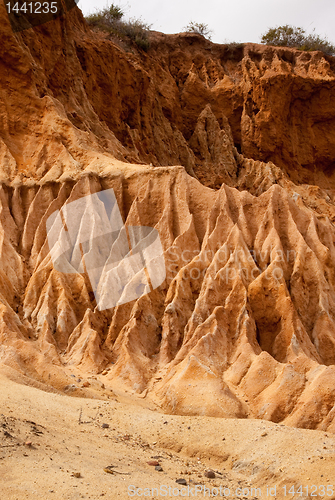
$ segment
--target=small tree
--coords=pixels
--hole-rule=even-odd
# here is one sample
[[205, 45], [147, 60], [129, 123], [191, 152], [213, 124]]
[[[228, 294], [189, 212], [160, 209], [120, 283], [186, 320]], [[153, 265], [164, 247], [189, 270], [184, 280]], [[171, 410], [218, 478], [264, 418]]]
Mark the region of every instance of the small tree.
[[195, 33], [201, 35], [210, 40], [212, 35], [213, 31], [209, 29], [208, 25], [204, 23], [196, 23], [192, 21], [187, 25], [187, 26], [183, 28], [185, 32], [191, 33]]
[[282, 46], [295, 48], [306, 51], [314, 51], [318, 50], [323, 52], [328, 55], [335, 55], [335, 46], [330, 43], [327, 39], [323, 39], [314, 33], [308, 35], [302, 27], [297, 27], [288, 25], [284, 25], [276, 28], [270, 28], [266, 33], [262, 35], [261, 43], [269, 45]]
[[111, 6], [100, 10], [93, 14], [89, 15], [85, 18], [87, 22], [90, 26], [99, 28], [107, 30], [113, 28], [117, 23], [117, 22], [121, 20], [124, 15], [122, 8], [111, 3]]

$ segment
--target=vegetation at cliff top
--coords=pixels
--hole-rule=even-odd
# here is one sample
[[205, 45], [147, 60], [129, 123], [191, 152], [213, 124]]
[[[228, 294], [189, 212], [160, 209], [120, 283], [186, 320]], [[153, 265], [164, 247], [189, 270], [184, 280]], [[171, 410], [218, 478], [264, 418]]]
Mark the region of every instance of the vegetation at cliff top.
[[269, 45], [290, 47], [305, 51], [321, 51], [328, 55], [335, 55], [335, 46], [326, 39], [321, 38], [321, 37], [313, 32], [313, 34], [306, 34], [306, 31], [302, 28], [288, 25], [284, 25], [274, 28], [270, 28], [266, 33], [262, 35], [261, 43]]
[[208, 25], [204, 23], [198, 23], [191, 21], [187, 26], [183, 28], [184, 31], [190, 33], [195, 33], [201, 35], [210, 40], [213, 32], [211, 29], [209, 29]]
[[[151, 26], [147, 24], [140, 19], [131, 19], [127, 21], [123, 21], [124, 13], [122, 8], [112, 3], [110, 6], [96, 11], [96, 12], [85, 17], [87, 22], [91, 28], [99, 29], [117, 37], [124, 41], [130, 41], [145, 51], [150, 47], [149, 34]], [[261, 44], [294, 48], [304, 51], [321, 51], [327, 55], [335, 56], [335, 46], [326, 39], [321, 37], [313, 32], [312, 34], [307, 34], [304, 28], [287, 25], [283, 25], [278, 27], [268, 29], [268, 31], [261, 36]], [[186, 32], [199, 34], [210, 40], [213, 32], [206, 23], [198, 23], [191, 21], [187, 26], [182, 29]]]
[[123, 21], [124, 13], [121, 7], [111, 4], [110, 6], [99, 10], [92, 14], [84, 18], [91, 28], [99, 29], [117, 37], [125, 41], [129, 40], [143, 50], [148, 50], [150, 45], [149, 38], [150, 25], [143, 22], [139, 19], [131, 19], [128, 21]]

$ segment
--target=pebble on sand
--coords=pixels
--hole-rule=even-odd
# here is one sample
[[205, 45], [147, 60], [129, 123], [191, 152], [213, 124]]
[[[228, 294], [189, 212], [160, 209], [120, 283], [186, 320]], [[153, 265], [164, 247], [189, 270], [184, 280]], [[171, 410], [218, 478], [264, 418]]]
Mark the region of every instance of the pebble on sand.
[[81, 473], [79, 472], [72, 472], [71, 476], [77, 478], [81, 478]]
[[177, 478], [176, 483], [182, 485], [187, 485], [187, 481], [183, 478], [179, 478], [181, 479], [178, 479]]
[[210, 478], [212, 479], [216, 477], [215, 472], [213, 470], [209, 469], [206, 471], [205, 471], [204, 475], [205, 477]]

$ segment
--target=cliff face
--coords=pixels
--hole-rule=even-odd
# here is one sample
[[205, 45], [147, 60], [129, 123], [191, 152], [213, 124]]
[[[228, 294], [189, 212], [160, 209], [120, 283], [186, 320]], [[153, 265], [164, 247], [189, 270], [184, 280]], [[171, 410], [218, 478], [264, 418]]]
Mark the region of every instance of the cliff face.
[[[326, 188], [333, 185], [335, 114], [334, 101], [334, 60], [317, 52], [310, 53], [250, 44], [233, 46], [217, 45], [193, 34], [167, 35], [151, 33], [151, 48], [147, 54], [138, 52], [131, 46], [122, 49], [103, 35], [89, 31], [78, 9], [74, 7], [66, 16], [32, 29], [13, 34], [3, 5], [0, 11], [3, 19], [2, 36], [4, 50], [1, 57], [2, 92], [3, 138], [2, 155], [6, 155], [11, 180], [15, 175], [15, 165], [8, 160], [13, 155], [18, 169], [40, 180], [53, 168], [52, 179], [59, 178], [63, 170], [55, 167], [64, 141], [71, 135], [77, 147], [73, 159], [81, 170], [94, 161], [87, 150], [110, 154], [118, 159], [161, 166], [182, 164], [191, 175], [195, 174], [208, 186], [218, 188], [223, 182], [235, 186], [236, 163], [231, 142], [247, 158], [274, 163], [295, 182], [313, 184]], [[48, 141], [41, 153], [40, 134], [47, 135]], [[51, 131], [47, 124], [47, 116], [57, 122]], [[69, 157], [62, 167], [68, 169]], [[51, 149], [58, 153], [52, 156]]]
[[[334, 429], [332, 408], [335, 401], [335, 290], [334, 161], [335, 155], [334, 60], [321, 54], [253, 45], [221, 47], [194, 35], [165, 35], [153, 33], [149, 53], [139, 53], [132, 47], [122, 48], [101, 34], [90, 32], [76, 7], [65, 17], [13, 35], [4, 7], [0, 4], [2, 52], [0, 56], [1, 93], [0, 98], [0, 188], [1, 274], [0, 361], [30, 377], [78, 395], [93, 395], [91, 386], [71, 386], [73, 371], [84, 378], [93, 373], [102, 382], [105, 397], [118, 389], [149, 398], [164, 410], [179, 413], [262, 418], [310, 428]], [[126, 226], [150, 226], [158, 230], [164, 251], [167, 278], [160, 287], [137, 300], [101, 312], [97, 308], [86, 274], [63, 274], [54, 268], [48, 247], [46, 225], [48, 217], [67, 202], [113, 187]]]

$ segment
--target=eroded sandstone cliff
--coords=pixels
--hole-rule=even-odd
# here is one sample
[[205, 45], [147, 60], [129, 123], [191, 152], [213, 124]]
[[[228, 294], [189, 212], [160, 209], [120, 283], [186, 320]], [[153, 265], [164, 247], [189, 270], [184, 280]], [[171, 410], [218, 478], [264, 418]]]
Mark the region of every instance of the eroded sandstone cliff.
[[[103, 396], [122, 390], [150, 399], [165, 411], [187, 414], [262, 418], [299, 426], [335, 430], [333, 407], [335, 402], [335, 207], [334, 200], [335, 118], [335, 59], [320, 54], [255, 45], [219, 46], [193, 34], [167, 35], [151, 33], [151, 49], [145, 54], [132, 47], [122, 47], [101, 33], [90, 32], [77, 8], [53, 22], [14, 34], [1, 3], [0, 108], [0, 190], [1, 276], [0, 361], [32, 378], [77, 395], [93, 395], [90, 385], [73, 384], [72, 372], [84, 378], [93, 374], [103, 383]], [[53, 267], [47, 239], [46, 220], [55, 210], [86, 195], [113, 187], [125, 225], [154, 227], [159, 233], [164, 252], [167, 277], [160, 287], [137, 300], [99, 312], [86, 274], [63, 274]]]

